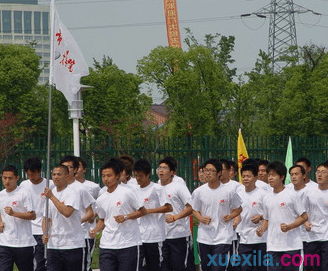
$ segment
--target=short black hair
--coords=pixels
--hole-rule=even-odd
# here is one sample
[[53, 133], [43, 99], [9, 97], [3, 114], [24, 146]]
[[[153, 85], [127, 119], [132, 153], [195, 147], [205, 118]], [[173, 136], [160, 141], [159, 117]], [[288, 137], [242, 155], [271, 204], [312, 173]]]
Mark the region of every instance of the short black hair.
[[27, 159], [24, 164], [24, 171], [27, 172], [29, 170], [33, 172], [41, 172], [42, 164], [39, 158], [40, 157], [31, 157]]
[[255, 165], [251, 164], [247, 164], [243, 166], [242, 166], [241, 170], [241, 174], [245, 171], [251, 171], [253, 175], [253, 176], [257, 176], [258, 174], [258, 167]]
[[298, 159], [295, 164], [300, 162], [304, 162], [307, 166], [307, 167], [311, 167], [311, 162], [308, 158], [304, 157], [302, 157]]
[[110, 160], [101, 167], [100, 171], [101, 175], [103, 170], [111, 168], [114, 172], [117, 175], [121, 173], [121, 172], [125, 169], [120, 167], [120, 161], [123, 165], [123, 162], [119, 159], [115, 158], [111, 158]]
[[117, 158], [122, 161], [124, 164], [124, 168], [126, 172], [129, 176], [132, 176], [132, 172], [134, 164], [134, 158], [130, 156], [126, 155], [122, 155]]
[[139, 160], [135, 162], [134, 166], [133, 171], [138, 172], [142, 172], [146, 174], [147, 175], [151, 173], [151, 165], [149, 161], [145, 159], [139, 159]]
[[54, 170], [56, 168], [60, 168], [64, 169], [64, 170], [68, 175], [69, 173], [69, 168], [66, 166], [62, 164], [60, 164], [56, 166], [55, 165]]
[[170, 169], [170, 171], [174, 171], [174, 172], [176, 171], [176, 167], [174, 163], [169, 157], [165, 157], [165, 158], [159, 161], [158, 166], [163, 163], [167, 165]]
[[206, 165], [210, 164], [214, 166], [216, 168], [217, 172], [218, 172], [222, 171], [222, 165], [219, 159], [211, 158], [205, 162], [204, 165], [204, 169], [206, 166]]
[[83, 169], [86, 169], [87, 164], [85, 160], [83, 158], [79, 157], [77, 157], [77, 158], [80, 164], [81, 163], [83, 167]]
[[289, 168], [289, 173], [290, 173], [292, 169], [296, 168], [300, 168], [301, 170], [301, 172], [303, 175], [306, 174], [304, 167], [300, 165], [293, 165], [293, 166]]
[[230, 170], [231, 169], [230, 166], [230, 162], [226, 159], [221, 159], [219, 160], [221, 164], [221, 168], [223, 164], [224, 165], [226, 169]]
[[18, 176], [18, 172], [17, 168], [13, 165], [9, 165], [5, 166], [2, 170], [2, 174], [5, 172], [13, 172], [15, 176]]
[[253, 164], [257, 166], [257, 161], [255, 159], [249, 158], [247, 159], [242, 162], [242, 166], [250, 164]]
[[120, 174], [122, 171], [126, 169], [125, 165], [122, 160], [114, 157], [113, 157], [109, 159], [107, 163], [116, 163], [118, 166]]
[[175, 172], [178, 168], [178, 164], [177, 161], [174, 157], [170, 156], [166, 156], [168, 157], [165, 157], [165, 159], [170, 160], [174, 166], [175, 167], [175, 171], [174, 169]]
[[270, 163], [269, 163], [267, 167], [267, 173], [268, 173], [272, 170], [276, 172], [279, 176], [284, 176], [283, 183], [283, 184], [285, 183], [285, 179], [287, 174], [287, 169], [285, 165], [282, 162], [278, 161], [274, 161]]
[[74, 169], [78, 169], [79, 165], [79, 161], [77, 157], [72, 155], [67, 155], [65, 156], [61, 159], [60, 164], [62, 164], [66, 162], [73, 162], [73, 167]]
[[323, 163], [317, 166], [316, 169], [317, 169], [322, 166], [328, 169], [328, 165], [325, 161], [325, 163]]
[[262, 165], [265, 166], [267, 166], [269, 163], [269, 161], [265, 159], [261, 160], [258, 162], [258, 167]]
[[230, 165], [230, 169], [232, 167], [235, 173], [239, 172], [238, 171], [238, 164], [234, 161], [229, 161]]

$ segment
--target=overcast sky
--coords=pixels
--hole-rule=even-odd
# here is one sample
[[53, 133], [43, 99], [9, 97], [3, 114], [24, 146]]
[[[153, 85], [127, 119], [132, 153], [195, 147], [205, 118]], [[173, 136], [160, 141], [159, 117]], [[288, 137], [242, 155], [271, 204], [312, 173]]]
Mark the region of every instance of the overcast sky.
[[[70, 31], [78, 43], [87, 62], [91, 67], [93, 57], [100, 61], [103, 55], [111, 57], [121, 70], [136, 73], [136, 61], [149, 54], [152, 49], [160, 45], [166, 46], [167, 42], [163, 4], [164, 0], [56, 0], [56, 6], [62, 21]], [[253, 68], [256, 59], [260, 49], [267, 51], [268, 44], [269, 18], [263, 19], [256, 17], [242, 19], [238, 16], [247, 13], [252, 13], [269, 4], [271, 0], [177, 0], [181, 35], [182, 41], [185, 36], [184, 28], [190, 28], [198, 40], [203, 40], [205, 35], [218, 33], [227, 36], [232, 35], [236, 37], [235, 50], [233, 57], [236, 61], [235, 66], [240, 74]], [[298, 45], [307, 45], [311, 43], [321, 46], [328, 47], [328, 0], [294, 0], [294, 3], [323, 14], [323, 16], [316, 16], [310, 13], [295, 15]], [[155, 103], [160, 102], [161, 95], [154, 92], [153, 97]], [[46, 4], [51, 2], [47, 0], [39, 0], [39, 4]]]

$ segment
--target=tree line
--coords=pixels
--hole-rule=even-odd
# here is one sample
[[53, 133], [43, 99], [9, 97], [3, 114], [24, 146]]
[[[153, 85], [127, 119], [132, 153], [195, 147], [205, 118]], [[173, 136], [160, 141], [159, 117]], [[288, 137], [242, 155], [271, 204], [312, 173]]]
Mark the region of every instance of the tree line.
[[[227, 136], [236, 135], [237, 128], [242, 128], [244, 136], [251, 135], [280, 135], [301, 136], [328, 135], [328, 111], [326, 110], [328, 102], [328, 55], [325, 48], [313, 45], [289, 49], [295, 51], [295, 57], [288, 59], [290, 65], [278, 72], [273, 72], [270, 57], [261, 50], [253, 69], [237, 77], [237, 70], [234, 66], [235, 61], [232, 56], [236, 39], [232, 36], [206, 35], [203, 42], [199, 42], [187, 28], [186, 49], [158, 46], [137, 62], [137, 74], [128, 73], [118, 67], [110, 57], [104, 56], [101, 61], [94, 60], [89, 76], [83, 78], [82, 83], [92, 87], [82, 93], [84, 105], [83, 118], [80, 125], [81, 133], [87, 136], [102, 135], [110, 135], [117, 138], [128, 135], [132, 136], [153, 133], [163, 136], [184, 136], [197, 135]], [[2, 128], [0, 132], [1, 150], [9, 149], [26, 136], [47, 135], [48, 98], [48, 86], [38, 86], [38, 78], [40, 74], [39, 59], [32, 47], [16, 45], [0, 45], [0, 124]], [[143, 121], [149, 116], [148, 112], [153, 100], [141, 91], [144, 84], [155, 85], [162, 95], [169, 113], [167, 123], [161, 127], [144, 126]], [[72, 134], [72, 124], [68, 117], [67, 103], [61, 92], [54, 90], [53, 95], [53, 134], [57, 136]]]

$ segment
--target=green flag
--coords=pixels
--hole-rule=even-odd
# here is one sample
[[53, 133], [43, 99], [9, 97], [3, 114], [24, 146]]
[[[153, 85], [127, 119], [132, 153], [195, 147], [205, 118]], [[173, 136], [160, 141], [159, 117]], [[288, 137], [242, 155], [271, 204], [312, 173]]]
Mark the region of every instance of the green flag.
[[289, 140], [287, 150], [285, 162], [285, 166], [287, 167], [287, 173], [286, 177], [285, 184], [286, 185], [290, 183], [291, 183], [289, 172], [289, 168], [293, 166], [293, 159], [292, 144], [291, 137], [289, 137]]

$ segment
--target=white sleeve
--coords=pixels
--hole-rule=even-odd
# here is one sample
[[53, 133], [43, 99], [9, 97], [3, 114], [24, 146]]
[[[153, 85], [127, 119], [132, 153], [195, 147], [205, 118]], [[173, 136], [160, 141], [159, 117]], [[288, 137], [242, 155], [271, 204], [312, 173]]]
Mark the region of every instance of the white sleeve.
[[236, 191], [232, 190], [230, 190], [230, 204], [229, 208], [232, 209], [236, 209], [240, 207], [242, 203], [242, 201], [240, 197]]
[[101, 201], [98, 200], [100, 199], [97, 199], [96, 204], [97, 213], [100, 219], [104, 219], [106, 217], [106, 213], [105, 211], [101, 206]]
[[82, 189], [81, 190], [81, 195], [82, 205], [84, 209], [88, 208], [91, 204], [92, 205], [95, 201], [91, 194], [84, 188]]
[[302, 201], [300, 197], [300, 196], [295, 193], [294, 197], [294, 201], [293, 202], [295, 211], [299, 216], [303, 214], [304, 213], [306, 213], [306, 210]]
[[179, 197], [183, 204], [183, 205], [190, 204], [191, 206], [191, 194], [188, 189], [186, 185], [184, 185], [180, 184], [177, 188], [177, 193]]
[[137, 211], [138, 210], [142, 207], [143, 207], [143, 203], [141, 202], [140, 201], [132, 192], [128, 191], [126, 196], [128, 197], [128, 201], [130, 205], [133, 209]]
[[166, 193], [164, 188], [160, 186], [158, 186], [155, 190], [159, 198], [160, 206], [164, 206], [166, 204], [171, 204], [172, 206], [172, 203], [170, 199], [167, 195], [167, 193]]
[[27, 212], [35, 211], [35, 209], [33, 203], [32, 196], [30, 192], [30, 190], [26, 190], [26, 193], [22, 194], [25, 196], [23, 196], [24, 202], [24, 208], [25, 208]]
[[199, 212], [201, 209], [201, 203], [199, 195], [199, 189], [196, 189], [192, 194], [192, 198], [191, 203], [192, 207], [194, 210]]

